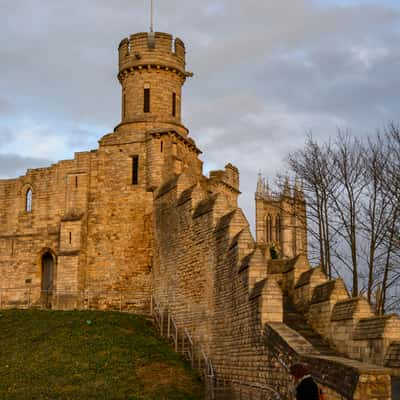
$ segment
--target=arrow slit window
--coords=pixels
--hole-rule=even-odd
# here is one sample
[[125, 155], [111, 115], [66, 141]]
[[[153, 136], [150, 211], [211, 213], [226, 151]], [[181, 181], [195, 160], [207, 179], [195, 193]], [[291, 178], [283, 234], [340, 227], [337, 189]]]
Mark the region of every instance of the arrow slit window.
[[134, 155], [133, 157], [132, 155], [132, 184], [134, 185], [138, 185], [139, 171], [139, 157], [138, 155]]
[[150, 113], [150, 86], [149, 84], [145, 84], [144, 89], [144, 113]]
[[172, 116], [175, 117], [176, 115], [176, 93], [172, 93]]

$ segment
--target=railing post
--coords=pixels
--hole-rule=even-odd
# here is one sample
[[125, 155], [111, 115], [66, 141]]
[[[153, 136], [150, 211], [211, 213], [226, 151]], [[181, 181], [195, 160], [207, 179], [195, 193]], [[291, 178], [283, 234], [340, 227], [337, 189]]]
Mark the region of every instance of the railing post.
[[163, 332], [164, 316], [164, 312], [162, 311], [160, 311], [160, 328], [161, 336], [163, 336]]
[[153, 316], [153, 296], [151, 296], [150, 303], [150, 315]]
[[170, 336], [170, 324], [171, 320], [170, 313], [168, 313], [167, 318], [168, 316], [167, 325], [167, 337], [169, 340]]
[[122, 293], [120, 293], [120, 312], [122, 312]]
[[0, 289], [0, 309], [2, 309], [2, 289]]

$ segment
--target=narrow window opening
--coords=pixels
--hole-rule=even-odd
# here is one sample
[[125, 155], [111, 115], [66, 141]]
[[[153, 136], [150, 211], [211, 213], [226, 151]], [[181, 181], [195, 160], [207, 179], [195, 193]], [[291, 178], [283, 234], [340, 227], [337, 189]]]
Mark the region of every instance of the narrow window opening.
[[69, 244], [72, 244], [72, 232], [69, 232]]
[[160, 151], [163, 152], [163, 141], [161, 141], [160, 146]]
[[172, 93], [172, 116], [176, 117], [176, 93]]
[[32, 212], [32, 191], [33, 190], [29, 189], [28, 190], [26, 193], [26, 208], [25, 206], [26, 212]]
[[271, 242], [272, 240], [272, 219], [270, 215], [269, 214], [267, 218], [266, 235], [267, 243]]
[[150, 111], [150, 88], [144, 88], [144, 113], [149, 113]]
[[75, 176], [75, 188], [78, 188], [78, 176]]
[[14, 240], [11, 240], [11, 256], [14, 256], [14, 248], [15, 250]]
[[139, 157], [140, 156], [136, 155], [132, 157], [132, 184], [134, 185], [138, 185], [138, 181]]
[[280, 234], [281, 228], [280, 218], [279, 214], [276, 218], [276, 233], [275, 231], [276, 238], [276, 242], [280, 243]]
[[123, 95], [122, 104], [122, 112], [123, 120], [125, 120], [126, 116], [126, 96], [124, 91]]

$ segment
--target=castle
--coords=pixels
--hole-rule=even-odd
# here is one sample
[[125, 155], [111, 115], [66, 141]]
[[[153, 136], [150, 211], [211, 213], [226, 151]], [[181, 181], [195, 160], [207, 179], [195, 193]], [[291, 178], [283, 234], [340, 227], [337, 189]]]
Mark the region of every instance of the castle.
[[0, 307], [39, 307], [57, 309], [95, 308], [148, 313], [152, 296], [161, 308], [174, 316], [178, 326], [187, 329], [212, 360], [217, 376], [232, 387], [232, 399], [242, 387], [273, 387], [283, 400], [288, 398], [289, 377], [287, 366], [298, 360], [307, 361], [330, 399], [394, 400], [400, 374], [400, 319], [396, 316], [376, 317], [364, 298], [350, 298], [342, 280], [329, 281], [320, 268], [311, 268], [307, 259], [306, 211], [304, 196], [299, 186], [286, 184], [281, 195], [272, 195], [263, 181], [259, 180], [256, 193], [256, 241], [252, 236], [247, 219], [238, 206], [239, 186], [239, 170], [231, 164], [206, 176], [202, 173], [201, 153], [181, 120], [182, 86], [192, 74], [186, 70], [185, 44], [167, 33], [135, 33], [120, 43], [118, 79], [122, 87], [122, 120], [113, 132], [102, 137], [97, 150], [76, 153], [74, 159], [61, 161], [47, 168], [32, 169], [19, 179], [0, 180]]

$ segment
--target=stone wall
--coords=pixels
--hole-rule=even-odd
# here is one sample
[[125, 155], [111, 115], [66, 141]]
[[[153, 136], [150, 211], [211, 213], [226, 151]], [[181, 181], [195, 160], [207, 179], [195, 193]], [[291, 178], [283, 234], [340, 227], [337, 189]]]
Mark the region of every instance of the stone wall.
[[[3, 291], [3, 304], [9, 300], [11, 304], [23, 303], [27, 300], [24, 291], [28, 289], [32, 296], [30, 300], [34, 302], [39, 300], [42, 277], [42, 256], [46, 253], [52, 254], [54, 260], [60, 267], [58, 278], [63, 276], [63, 265], [65, 258], [58, 257], [59, 253], [79, 252], [82, 232], [81, 226], [87, 206], [88, 189], [87, 176], [90, 160], [92, 153], [77, 153], [74, 160], [68, 161], [62, 161], [48, 168], [28, 170], [26, 175], [17, 179], [0, 181], [0, 218], [1, 222], [0, 235], [0, 268], [2, 272], [0, 284], [1, 289], [8, 288], [7, 294]], [[78, 286], [78, 280], [77, 263], [74, 272], [66, 278], [71, 288], [76, 290]], [[32, 191], [32, 210], [27, 210], [26, 199], [28, 190]], [[55, 289], [62, 284], [56, 279], [54, 285]]]
[[[150, 281], [152, 262], [152, 193], [148, 192], [146, 160], [147, 155], [146, 136], [136, 135], [136, 140], [132, 141], [120, 134], [115, 141], [113, 135], [100, 143], [100, 148], [96, 151], [76, 154], [74, 160], [62, 161], [48, 168], [30, 170], [20, 179], [0, 181], [0, 218], [3, 223], [0, 230], [0, 267], [2, 271], [0, 286], [3, 305], [27, 304], [27, 292], [31, 304], [40, 303], [43, 278], [42, 258], [46, 253], [53, 254], [54, 276], [52, 308], [67, 308], [84, 307], [87, 296], [99, 308], [113, 308], [123, 292], [125, 299], [125, 307], [141, 312], [148, 311], [151, 287]], [[135, 154], [139, 156], [138, 185], [132, 184], [132, 158]], [[32, 189], [32, 211], [26, 211], [26, 192]]]
[[269, 384], [285, 394], [289, 377], [278, 362], [269, 354], [267, 346], [263, 341], [262, 324], [268, 320], [282, 320], [282, 293], [275, 281], [266, 279], [266, 272], [264, 258], [260, 250], [255, 250], [255, 244], [249, 229], [248, 223], [240, 209], [232, 207], [232, 195], [226, 196], [224, 192], [210, 195], [210, 187], [217, 187], [215, 180], [218, 175], [222, 183], [225, 179], [224, 174], [213, 172], [210, 181], [206, 179], [188, 187], [190, 180], [183, 176], [160, 189], [155, 200], [155, 249], [154, 292], [158, 302], [175, 316], [179, 326], [188, 328], [196, 341], [200, 342], [212, 360], [218, 377], [236, 383], [240, 382]]
[[390, 400], [390, 371], [378, 366], [371, 366], [339, 356], [324, 356], [300, 334], [283, 323], [283, 296], [289, 294], [293, 298], [298, 289], [309, 285], [310, 291], [303, 291], [305, 299], [297, 294], [298, 300], [316, 324], [318, 311], [328, 301], [327, 309], [322, 316], [322, 325], [316, 325], [316, 329], [330, 334], [330, 320], [334, 303], [349, 295], [341, 281], [327, 281], [325, 277], [313, 272], [303, 255], [293, 260], [267, 262], [261, 249], [257, 247], [249, 229], [249, 225], [242, 211], [234, 206], [235, 202], [224, 191], [216, 192], [216, 177], [223, 181], [223, 171], [210, 173], [210, 179], [201, 177], [195, 183], [192, 176], [184, 174], [169, 181], [156, 192], [154, 207], [154, 294], [158, 303], [175, 317], [178, 327], [189, 329], [195, 341], [201, 344], [213, 362], [217, 378], [230, 383], [233, 394], [245, 384], [268, 387], [279, 392], [284, 400], [289, 398], [290, 377], [287, 369], [292, 363], [300, 361], [310, 364], [317, 379], [331, 399]]

